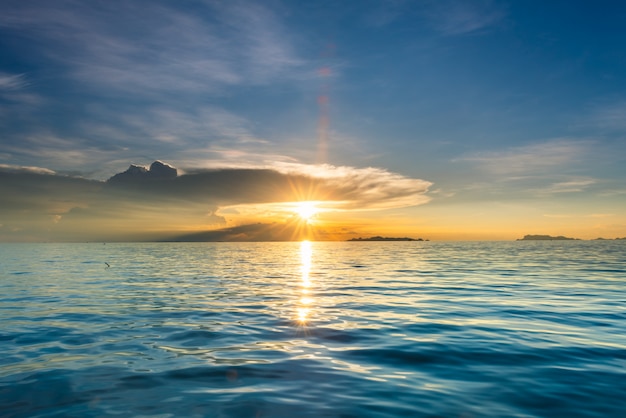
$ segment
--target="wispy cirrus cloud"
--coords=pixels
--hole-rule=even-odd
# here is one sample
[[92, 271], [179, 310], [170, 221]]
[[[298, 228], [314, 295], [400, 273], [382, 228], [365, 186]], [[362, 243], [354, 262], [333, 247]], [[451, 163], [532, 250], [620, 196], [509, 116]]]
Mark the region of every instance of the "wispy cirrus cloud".
[[493, 27], [502, 21], [506, 16], [506, 11], [503, 7], [492, 0], [424, 0], [417, 2], [406, 0], [380, 0], [374, 4], [373, 8], [366, 13], [364, 22], [375, 27], [383, 27], [408, 16], [413, 19], [420, 19], [431, 29], [444, 36], [456, 36], [474, 33]]
[[18, 90], [26, 86], [27, 82], [25, 74], [12, 74], [0, 72], [0, 92], [5, 91], [11, 91]]
[[506, 16], [506, 11], [492, 0], [437, 0], [425, 2], [423, 12], [426, 17], [434, 29], [443, 34], [449, 36], [468, 34], [484, 30], [497, 24]]
[[[20, 31], [24, 36], [44, 39], [41, 52], [66, 67], [67, 75], [87, 85], [104, 86], [120, 91], [164, 92], [179, 91], [213, 92], [224, 86], [261, 83], [287, 76], [287, 71], [302, 64], [291, 46], [280, 22], [266, 6], [251, 2], [236, 2], [220, 3], [211, 1], [194, 4], [202, 10], [173, 8], [166, 2], [138, 1], [131, 2], [113, 1], [95, 4], [69, 1], [35, 1], [28, 4], [15, 3], [0, 16], [0, 27]], [[3, 83], [17, 83], [17, 79], [5, 79]]]
[[15, 159], [28, 161], [43, 160], [52, 162], [56, 172], [80, 172], [84, 174], [97, 172], [99, 165], [111, 160], [119, 153], [117, 146], [103, 146], [97, 143], [92, 143], [85, 138], [67, 137], [61, 137], [49, 132], [43, 131], [36, 133], [21, 136], [18, 143], [3, 144], [2, 148], [7, 152], [7, 159], [13, 160]]
[[376, 27], [381, 27], [389, 24], [403, 15], [407, 10], [410, 2], [406, 0], [383, 0], [376, 3], [374, 9], [365, 14], [365, 22], [370, 25]]
[[590, 141], [577, 141], [566, 139], [558, 139], [550, 141], [517, 147], [513, 147], [502, 150], [481, 152], [468, 155], [454, 160], [469, 162], [484, 170], [494, 174], [511, 176], [518, 175], [535, 175], [548, 172], [552, 172], [565, 166], [578, 162], [588, 151], [591, 145]]
[[[44, 58], [49, 67], [33, 75], [33, 81], [24, 74], [0, 73], [0, 114], [0, 122], [7, 126], [0, 152], [25, 164], [35, 163], [38, 156], [52, 159], [54, 168], [81, 169], [141, 157], [154, 159], [180, 155], [177, 161], [185, 162], [190, 158], [216, 159], [223, 153], [237, 152], [250, 155], [265, 153], [272, 155], [268, 141], [260, 136], [248, 117], [223, 105], [224, 97], [238, 94], [237, 88], [259, 87], [269, 83], [286, 83], [314, 77], [292, 45], [285, 26], [269, 5], [246, 1], [208, 1], [177, 5], [164, 1], [118, 1], [88, 3], [65, 0], [53, 2], [35, 0], [27, 5], [20, 2], [8, 3], [0, 15], [0, 31], [20, 34], [20, 47], [27, 47]], [[69, 91], [62, 101], [45, 91], [49, 84]], [[37, 141], [45, 136], [51, 141]], [[30, 148], [19, 146], [29, 142]]]
[[595, 176], [589, 175], [586, 166], [586, 161], [598, 157], [598, 152], [595, 148], [595, 142], [590, 140], [575, 140], [563, 138], [544, 142], [489, 151], [476, 152], [451, 160], [456, 163], [464, 163], [468, 170], [464, 179], [468, 182], [462, 187], [455, 190], [466, 199], [484, 198], [499, 199], [505, 196], [512, 196], [528, 198], [543, 198], [571, 193], [592, 192], [597, 193], [608, 185]]
[[548, 193], [570, 193], [581, 192], [585, 191], [589, 187], [596, 183], [596, 180], [590, 179], [584, 180], [575, 180], [559, 182], [553, 184], [548, 188], [544, 189], [543, 192]]
[[602, 129], [603, 131], [616, 132], [626, 132], [626, 100], [622, 101], [614, 101], [609, 103], [599, 104], [594, 107], [591, 113], [590, 119], [588, 123], [593, 126]]
[[142, 112], [134, 113], [102, 106], [94, 106], [85, 118], [78, 121], [72, 133], [60, 134], [44, 127], [33, 128], [33, 132], [23, 133], [13, 141], [6, 141], [0, 145], [0, 149], [8, 154], [26, 161], [44, 158], [51, 163], [52, 168], [88, 172], [93, 172], [93, 167], [98, 167], [97, 177], [112, 175], [115, 166], [121, 162], [121, 169], [127, 161], [168, 158], [177, 164], [194, 167], [235, 166], [258, 166], [266, 160], [275, 158], [281, 161], [294, 160], [281, 153], [280, 146], [254, 134], [254, 126], [248, 119], [215, 106], [194, 107], [187, 110], [158, 105], [144, 108]]
[[196, 145], [210, 142], [214, 144], [227, 143], [233, 147], [246, 144], [255, 143], [266, 144], [266, 140], [256, 137], [252, 132], [251, 123], [245, 118], [215, 106], [204, 106], [191, 109], [181, 110], [163, 106], [157, 106], [146, 109], [142, 114], [120, 115], [119, 122], [128, 131], [134, 133], [135, 138], [139, 137], [152, 138], [160, 141], [175, 143], [179, 145]]
[[[40, 95], [32, 91], [31, 84], [26, 73], [14, 73], [0, 72], [0, 128], [6, 122], [31, 118], [35, 110], [45, 103], [45, 99]], [[8, 132], [3, 132], [6, 138]]]
[[5, 112], [9, 110], [9, 104], [13, 111], [16, 107], [22, 110], [39, 105], [43, 102], [42, 98], [38, 95], [28, 91], [30, 83], [25, 73], [13, 74], [4, 72], [0, 72], [0, 108], [4, 108]]

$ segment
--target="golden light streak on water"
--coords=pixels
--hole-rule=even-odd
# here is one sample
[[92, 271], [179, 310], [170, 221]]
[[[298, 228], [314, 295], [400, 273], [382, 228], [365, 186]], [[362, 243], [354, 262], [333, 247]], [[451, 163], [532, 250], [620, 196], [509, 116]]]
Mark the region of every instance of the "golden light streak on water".
[[301, 297], [299, 301], [299, 305], [297, 312], [298, 320], [300, 324], [304, 325], [308, 322], [311, 309], [310, 307], [314, 301], [309, 295], [310, 287], [311, 287], [310, 274], [312, 263], [312, 245], [310, 241], [305, 240], [301, 242], [300, 246], [301, 266], [300, 265], [301, 273]]
[[301, 259], [302, 287], [307, 288], [311, 285], [309, 276], [311, 268], [312, 246], [310, 241], [305, 240], [301, 242], [300, 249]]

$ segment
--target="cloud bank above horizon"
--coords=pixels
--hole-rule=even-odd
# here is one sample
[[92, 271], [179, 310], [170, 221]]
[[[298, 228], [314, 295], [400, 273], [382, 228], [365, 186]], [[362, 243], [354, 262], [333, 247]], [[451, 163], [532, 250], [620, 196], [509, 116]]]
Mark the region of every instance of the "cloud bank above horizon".
[[[426, 193], [432, 183], [424, 180], [409, 178], [377, 168], [336, 167], [328, 165], [313, 166], [290, 164], [279, 169], [259, 168], [227, 168], [207, 170], [195, 170], [179, 175], [175, 167], [157, 160], [149, 168], [135, 165], [105, 181], [94, 180], [57, 174], [50, 170], [38, 167], [0, 166], [0, 195], [4, 196], [0, 216], [3, 222], [0, 226], [0, 240], [12, 240], [19, 236], [24, 240], [145, 240], [165, 239], [203, 231], [237, 227], [243, 232], [245, 224], [264, 223], [285, 223], [293, 218], [292, 202], [315, 201], [321, 211], [367, 211], [400, 208], [424, 204], [430, 200]], [[263, 236], [240, 234], [238, 240], [268, 239], [273, 234], [265, 230]], [[272, 239], [283, 240], [288, 236], [283, 232]], [[266, 213], [268, 205], [273, 207], [271, 214]], [[251, 234], [258, 230], [250, 229]]]

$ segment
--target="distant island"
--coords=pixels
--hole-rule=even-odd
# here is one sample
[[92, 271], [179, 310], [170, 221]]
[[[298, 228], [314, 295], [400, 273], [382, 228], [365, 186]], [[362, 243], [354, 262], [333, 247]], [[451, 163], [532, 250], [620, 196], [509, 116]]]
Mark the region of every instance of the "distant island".
[[375, 237], [365, 238], [354, 238], [347, 240], [350, 241], [425, 241], [425, 240], [421, 238], [415, 239], [407, 237], [389, 237], [373, 236]]
[[517, 241], [534, 241], [541, 240], [539, 241], [554, 240], [578, 240], [580, 239], [561, 236], [556, 236], [556, 237], [548, 235], [526, 235], [521, 239], [517, 239]]

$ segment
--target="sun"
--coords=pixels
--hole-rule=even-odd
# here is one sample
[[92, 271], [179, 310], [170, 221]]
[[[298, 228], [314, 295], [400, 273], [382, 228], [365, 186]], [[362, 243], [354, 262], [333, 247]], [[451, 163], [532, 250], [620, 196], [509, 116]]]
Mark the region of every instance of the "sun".
[[319, 211], [314, 202], [307, 201], [303, 201], [298, 203], [295, 209], [295, 212], [302, 220], [307, 222], [311, 220]]

